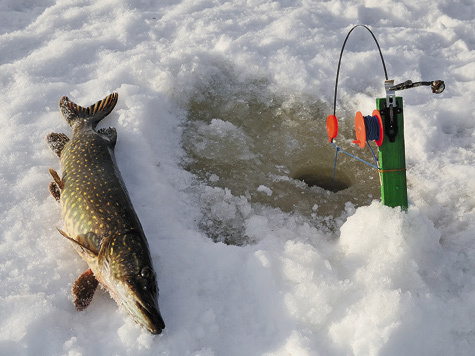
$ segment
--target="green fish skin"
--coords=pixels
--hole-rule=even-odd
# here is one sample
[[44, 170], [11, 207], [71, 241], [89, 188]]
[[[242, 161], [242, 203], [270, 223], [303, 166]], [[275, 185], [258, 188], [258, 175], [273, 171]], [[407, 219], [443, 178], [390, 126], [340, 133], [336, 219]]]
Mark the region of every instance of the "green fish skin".
[[59, 103], [60, 110], [73, 131], [71, 139], [61, 133], [52, 133], [47, 136], [48, 144], [61, 160], [62, 176], [50, 169], [54, 181], [50, 183], [50, 193], [60, 202], [65, 231], [58, 229], [60, 233], [70, 241], [75, 249], [87, 263], [90, 268], [76, 280], [73, 287], [74, 303], [77, 310], [84, 310], [91, 301], [98, 284], [106, 288], [119, 305], [123, 305], [136, 322], [154, 334], [160, 334], [165, 327], [158, 305], [158, 288], [147, 241], [141, 224], [135, 211], [116, 163], [114, 153], [117, 136], [115, 128], [95, 130], [98, 123], [112, 111], [118, 101], [118, 93], [113, 93], [90, 107], [84, 108], [72, 102], [66, 97], [62, 97]]

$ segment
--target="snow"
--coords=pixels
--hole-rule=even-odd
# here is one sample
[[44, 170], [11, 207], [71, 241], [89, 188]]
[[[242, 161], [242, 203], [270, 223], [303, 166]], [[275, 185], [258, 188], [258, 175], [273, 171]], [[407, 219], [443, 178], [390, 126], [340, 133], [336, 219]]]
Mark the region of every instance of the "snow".
[[[372, 1], [169, 0], [35, 1], [3, 0], [0, 5], [0, 303], [0, 355], [18, 355], [471, 355], [475, 345], [475, 182], [475, 104], [474, 6], [472, 1]], [[77, 313], [72, 303], [71, 285], [87, 266], [55, 229], [62, 226], [59, 206], [48, 192], [49, 167], [60, 170], [59, 161], [44, 140], [49, 132], [71, 133], [56, 105], [63, 94], [80, 105], [90, 105], [112, 92], [119, 92], [119, 101], [113, 113], [99, 125], [117, 127], [116, 159], [148, 238], [160, 289], [159, 305], [167, 328], [157, 337], [142, 329], [101, 289], [86, 311]], [[349, 188], [335, 194], [300, 182], [307, 173], [323, 183], [332, 170], [335, 151], [327, 141], [324, 123], [331, 111], [338, 55], [346, 35], [354, 24], [369, 25], [381, 45], [389, 76], [397, 82], [443, 79], [447, 85], [444, 93], [434, 96], [426, 86], [398, 92], [404, 99], [407, 173], [410, 204], [407, 214], [379, 203], [379, 181], [372, 169], [347, 157], [338, 157], [338, 179]], [[384, 96], [382, 65], [373, 40], [361, 27], [352, 32], [343, 57], [337, 101], [341, 132], [336, 141], [342, 148], [371, 160], [371, 155], [351, 147], [353, 114], [358, 110], [368, 115], [374, 108], [375, 98]]]

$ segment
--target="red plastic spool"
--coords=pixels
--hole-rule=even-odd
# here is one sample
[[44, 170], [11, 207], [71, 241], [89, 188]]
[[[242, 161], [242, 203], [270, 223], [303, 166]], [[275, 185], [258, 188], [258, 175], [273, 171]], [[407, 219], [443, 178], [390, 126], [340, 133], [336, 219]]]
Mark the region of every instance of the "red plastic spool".
[[380, 131], [379, 138], [378, 140], [375, 140], [375, 142], [378, 147], [382, 145], [384, 133], [383, 130], [383, 124], [380, 112], [378, 111], [380, 110], [375, 110], [372, 112], [372, 116], [376, 116], [378, 118], [379, 130]]
[[[366, 144], [367, 139], [366, 128], [363, 115], [359, 110], [355, 117], [355, 127], [356, 139], [352, 142], [358, 144], [360, 148], [364, 148]], [[377, 146], [381, 146], [383, 139], [383, 126], [381, 116], [379, 110], [374, 110], [371, 116], [376, 116], [378, 120], [379, 130], [379, 139], [374, 141], [376, 142]]]

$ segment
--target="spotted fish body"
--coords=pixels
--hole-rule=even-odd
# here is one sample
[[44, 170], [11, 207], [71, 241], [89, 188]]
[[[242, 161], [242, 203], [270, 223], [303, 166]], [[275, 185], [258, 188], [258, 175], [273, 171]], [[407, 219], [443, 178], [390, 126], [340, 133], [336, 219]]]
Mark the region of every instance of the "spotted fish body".
[[70, 140], [65, 134], [50, 133], [47, 138], [49, 145], [60, 158], [62, 167], [62, 178], [50, 168], [54, 181], [50, 185], [50, 192], [60, 202], [65, 229], [60, 233], [71, 241], [76, 250], [88, 264], [90, 268], [78, 278], [73, 287], [74, 301], [77, 310], [83, 310], [88, 306], [99, 282], [108, 290], [117, 303], [123, 305], [137, 322], [153, 333], [160, 333], [165, 326], [158, 307], [158, 290], [148, 245], [140, 222], [134, 209], [115, 161], [114, 150], [117, 136], [114, 128], [95, 130], [97, 123], [112, 111], [119, 96], [115, 93], [85, 109], [64, 97], [60, 101], [60, 110], [74, 131]]

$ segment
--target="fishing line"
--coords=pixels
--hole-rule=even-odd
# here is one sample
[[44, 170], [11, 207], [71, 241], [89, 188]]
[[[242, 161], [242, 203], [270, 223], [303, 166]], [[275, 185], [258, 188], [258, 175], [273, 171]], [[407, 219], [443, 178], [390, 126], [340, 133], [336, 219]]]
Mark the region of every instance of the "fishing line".
[[331, 143], [335, 148], [336, 150], [332, 177], [331, 190], [333, 191], [334, 180], [336, 171], [338, 152], [341, 152], [366, 164], [370, 166], [379, 170], [379, 167], [378, 160], [371, 146], [368, 141], [368, 146], [370, 149], [375, 160], [375, 164], [374, 165], [370, 163], [341, 149], [341, 148], [337, 146], [332, 142]]
[[[378, 161], [375, 155], [373, 150], [369, 144], [369, 146], [374, 158], [375, 158], [375, 164], [373, 164], [362, 159], [347, 152], [343, 150], [339, 147], [332, 143], [332, 144], [336, 149], [335, 162], [338, 152], [341, 152], [366, 164], [374, 168], [378, 169], [377, 163]], [[336, 168], [336, 163], [335, 166]]]
[[380, 136], [379, 124], [377, 116], [371, 116], [367, 115], [369, 116], [364, 116], [364, 122], [366, 129], [366, 137], [367, 141], [370, 141], [375, 140], [375, 141], [379, 140]]

